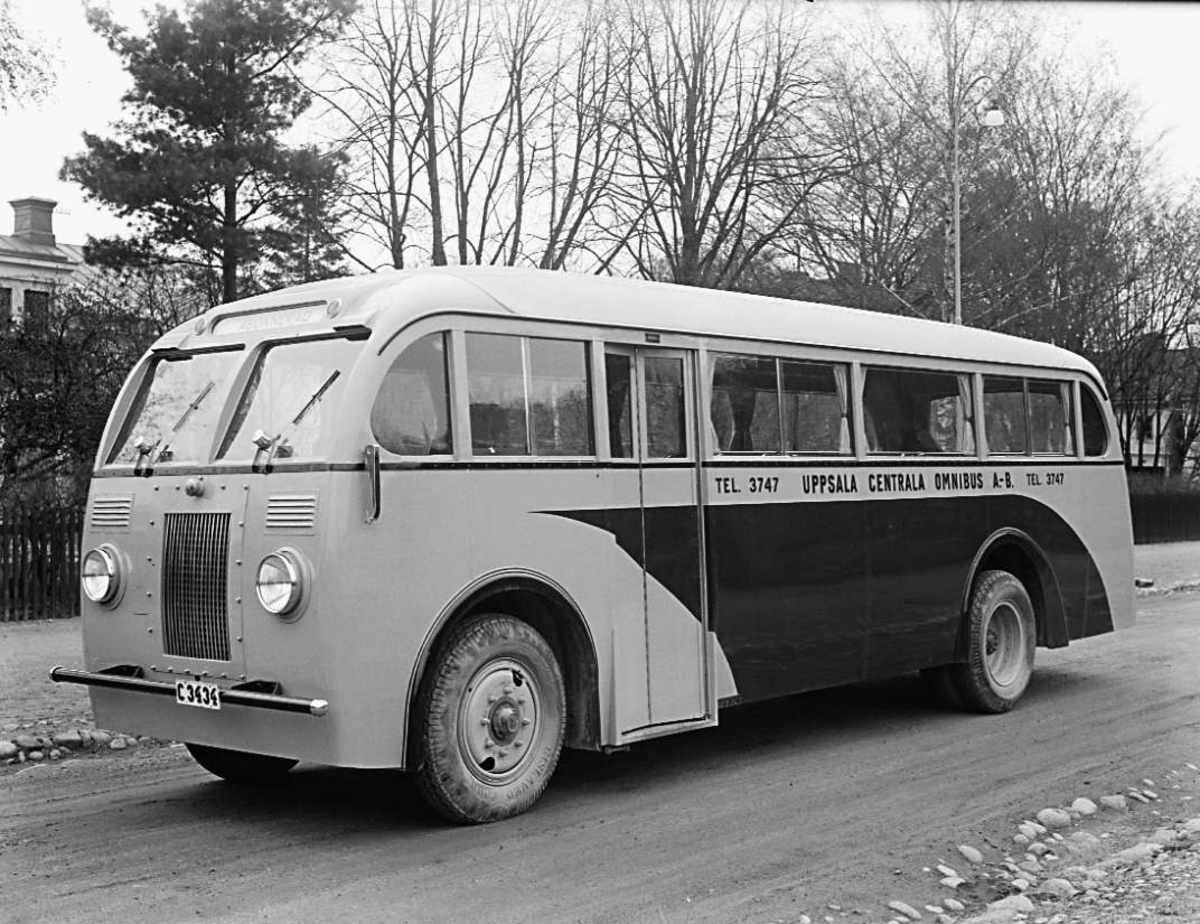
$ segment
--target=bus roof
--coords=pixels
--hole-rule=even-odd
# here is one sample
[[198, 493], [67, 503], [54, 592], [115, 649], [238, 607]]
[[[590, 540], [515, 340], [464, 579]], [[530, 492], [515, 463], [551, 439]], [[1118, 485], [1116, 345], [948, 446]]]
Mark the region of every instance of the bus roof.
[[[549, 321], [864, 350], [871, 352], [1077, 370], [1100, 379], [1090, 361], [1053, 345], [970, 327], [816, 303], [630, 279], [521, 268], [472, 266], [427, 268], [384, 272], [302, 285], [216, 307], [204, 315], [210, 330], [224, 318], [298, 306], [341, 302], [336, 319], [325, 324], [385, 326], [397, 331], [422, 317], [450, 310], [507, 315]], [[168, 347], [196, 346], [191, 322], [164, 338]]]

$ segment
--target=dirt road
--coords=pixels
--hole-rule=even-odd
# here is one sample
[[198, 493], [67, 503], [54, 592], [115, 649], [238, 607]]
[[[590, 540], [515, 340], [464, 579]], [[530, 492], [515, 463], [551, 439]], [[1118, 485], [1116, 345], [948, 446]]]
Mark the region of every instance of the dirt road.
[[1034, 685], [1022, 707], [1008, 716], [984, 717], [939, 712], [914, 677], [794, 698], [725, 714], [721, 728], [643, 745], [615, 756], [568, 754], [543, 802], [530, 814], [506, 823], [470, 829], [444, 827], [424, 810], [403, 776], [302, 767], [271, 793], [249, 792], [218, 782], [193, 765], [181, 749], [152, 749], [121, 759], [84, 759], [5, 774], [0, 781], [0, 918], [6, 921], [391, 922], [772, 922], [822, 918], [829, 902], [865, 911], [857, 920], [887, 920], [886, 902], [899, 898], [918, 907], [943, 893], [923, 867], [954, 856], [954, 845], [971, 842], [986, 851], [1009, 841], [1014, 823], [1043, 807], [1122, 790], [1138, 779], [1200, 757], [1200, 597], [1144, 598], [1135, 629], [1040, 654]]

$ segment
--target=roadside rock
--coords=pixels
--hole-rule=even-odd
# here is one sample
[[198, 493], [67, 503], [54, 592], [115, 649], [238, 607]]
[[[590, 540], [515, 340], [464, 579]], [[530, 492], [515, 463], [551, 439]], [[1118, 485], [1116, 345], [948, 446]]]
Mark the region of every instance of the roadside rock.
[[1101, 797], [1100, 802], [1105, 808], [1116, 811], [1128, 811], [1128, 806], [1127, 801], [1123, 795], [1108, 795]]
[[1162, 845], [1157, 843], [1144, 842], [1119, 852], [1105, 862], [1102, 866], [1121, 865], [1132, 865], [1151, 858], [1163, 850]]
[[52, 736], [53, 743], [59, 747], [65, 747], [74, 748], [83, 746], [83, 740], [82, 736], [78, 730], [71, 729], [57, 733]]
[[1035, 907], [1032, 901], [1024, 895], [1013, 895], [989, 904], [984, 912], [966, 919], [965, 924], [1011, 924], [1034, 911]]
[[15, 757], [19, 751], [17, 745], [10, 741], [4, 740], [0, 740], [0, 760], [6, 760]]
[[1048, 879], [1042, 882], [1038, 890], [1039, 893], [1051, 895], [1060, 899], [1069, 898], [1075, 895], [1077, 891], [1073, 885], [1068, 880], [1056, 877]]
[[957, 849], [963, 857], [973, 864], [979, 864], [983, 862], [983, 857], [979, 850], [969, 845], [959, 845]]
[[1096, 803], [1086, 797], [1082, 797], [1076, 799], [1071, 805], [1071, 810], [1085, 816], [1089, 816], [1095, 814], [1098, 810]]
[[922, 917], [921, 913], [911, 906], [902, 901], [896, 900], [888, 903], [888, 908], [901, 914], [912, 920], [920, 920]]
[[128, 748], [128, 742], [125, 738], [119, 737], [115, 737], [109, 743], [109, 748], [113, 750], [122, 750]]
[[1060, 828], [1069, 826], [1072, 820], [1069, 814], [1061, 809], [1051, 808], [1047, 808], [1038, 812], [1036, 817], [1040, 823], [1048, 828]]

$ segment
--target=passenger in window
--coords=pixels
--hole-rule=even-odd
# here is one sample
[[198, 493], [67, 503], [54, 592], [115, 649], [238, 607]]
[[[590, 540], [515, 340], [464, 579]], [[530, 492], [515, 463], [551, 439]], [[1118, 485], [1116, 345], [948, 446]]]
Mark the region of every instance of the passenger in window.
[[929, 415], [917, 409], [912, 413], [908, 438], [905, 442], [905, 451], [924, 453], [942, 452], [941, 448], [929, 431]]

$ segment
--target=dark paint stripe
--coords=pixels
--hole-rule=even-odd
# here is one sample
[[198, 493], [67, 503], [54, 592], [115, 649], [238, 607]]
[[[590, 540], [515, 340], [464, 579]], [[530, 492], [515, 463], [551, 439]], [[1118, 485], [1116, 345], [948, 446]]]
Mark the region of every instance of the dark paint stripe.
[[[955, 660], [962, 600], [974, 558], [987, 538], [1001, 528], [1015, 528], [1035, 538], [1054, 572], [1061, 593], [1067, 638], [1076, 639], [1113, 630], [1112, 617], [1100, 574], [1079, 536], [1054, 510], [1033, 499], [1013, 494], [976, 497], [889, 499], [713, 506], [705, 509], [710, 621], [730, 664], [743, 702], [911, 671]], [[643, 511], [634, 508], [553, 513], [610, 531], [620, 547], [698, 616], [700, 599], [695, 580], [694, 507], [655, 507], [644, 510], [647, 548], [643, 554]]]

